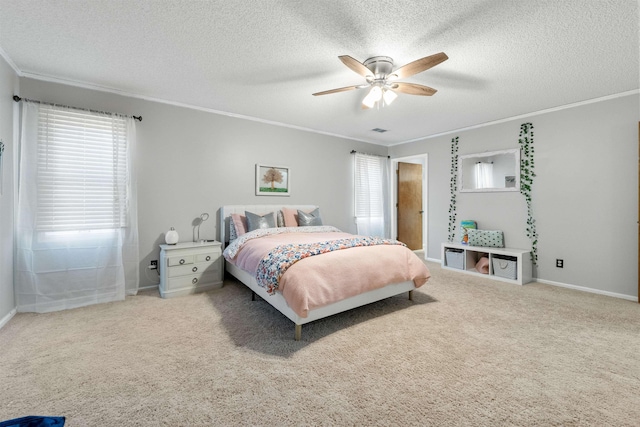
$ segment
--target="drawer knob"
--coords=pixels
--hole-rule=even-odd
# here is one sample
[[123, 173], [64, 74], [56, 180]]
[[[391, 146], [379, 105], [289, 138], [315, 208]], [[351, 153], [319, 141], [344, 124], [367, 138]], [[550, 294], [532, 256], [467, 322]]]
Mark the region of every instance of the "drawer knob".
[[206, 261], [210, 261], [211, 259], [211, 257], [210, 256], [206, 256]]
[[181, 264], [181, 265], [185, 263], [185, 260], [184, 259], [180, 259], [179, 264]]
[[197, 272], [198, 268], [194, 266], [192, 269], [193, 272]]
[[199, 281], [198, 280], [197, 278], [193, 278], [192, 281], [193, 284], [195, 284]]

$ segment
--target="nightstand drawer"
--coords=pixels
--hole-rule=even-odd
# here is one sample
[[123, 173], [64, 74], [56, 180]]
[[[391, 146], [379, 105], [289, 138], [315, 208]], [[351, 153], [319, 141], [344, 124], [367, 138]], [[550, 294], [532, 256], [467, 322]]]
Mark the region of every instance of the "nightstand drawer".
[[212, 251], [204, 254], [200, 254], [196, 255], [195, 263], [196, 262], [197, 263], [214, 261], [218, 259], [221, 255], [221, 251], [217, 250], [219, 251]]
[[167, 269], [167, 277], [177, 277], [187, 275], [211, 273], [219, 271], [219, 267], [220, 263], [215, 263], [213, 259], [218, 260], [218, 258], [212, 258], [211, 257], [212, 261], [186, 265], [176, 266]]
[[218, 276], [214, 273], [209, 273], [205, 274], [195, 274], [188, 276], [183, 276], [167, 279], [167, 291], [183, 289], [185, 288], [201, 286], [208, 283], [220, 282]]
[[192, 264], [194, 261], [194, 255], [187, 255], [185, 256], [169, 257], [167, 260], [167, 265], [171, 267], [172, 266], [177, 266], [187, 264]]

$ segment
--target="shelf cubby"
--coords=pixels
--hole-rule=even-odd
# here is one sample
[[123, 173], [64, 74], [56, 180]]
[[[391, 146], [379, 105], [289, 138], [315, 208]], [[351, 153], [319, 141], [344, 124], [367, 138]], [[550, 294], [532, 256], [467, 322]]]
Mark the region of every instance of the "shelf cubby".
[[[480, 247], [451, 243], [443, 243], [441, 251], [441, 265], [443, 269], [449, 270], [492, 279], [514, 284], [521, 285], [528, 283], [532, 281], [532, 264], [530, 251], [525, 249], [507, 248]], [[503, 259], [508, 258], [511, 262], [515, 262], [515, 279], [504, 277], [497, 275], [494, 270], [494, 259]], [[476, 270], [476, 264], [483, 255], [489, 258], [489, 274], [484, 274]], [[462, 253], [462, 265], [459, 263], [449, 265], [446, 254], [450, 250]]]

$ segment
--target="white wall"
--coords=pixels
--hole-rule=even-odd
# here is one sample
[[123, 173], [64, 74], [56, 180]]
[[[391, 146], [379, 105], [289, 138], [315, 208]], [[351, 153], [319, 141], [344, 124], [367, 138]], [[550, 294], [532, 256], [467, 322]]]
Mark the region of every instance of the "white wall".
[[[429, 241], [427, 257], [440, 258], [440, 245], [447, 240], [451, 154], [451, 139], [459, 135], [459, 155], [517, 147], [521, 123], [530, 122], [534, 125], [536, 176], [533, 186], [533, 210], [537, 221], [539, 262], [535, 273], [538, 279], [632, 297], [637, 296], [638, 266], [637, 214], [638, 210], [638, 122], [640, 118], [639, 96], [634, 94], [540, 114], [529, 117], [392, 147], [389, 152], [392, 158], [428, 153], [429, 193]], [[502, 229], [505, 233], [505, 244], [510, 247], [530, 248], [530, 243], [525, 233], [526, 219], [526, 205], [521, 193], [458, 193], [457, 220], [475, 219], [481, 229]], [[564, 269], [555, 268], [555, 258], [564, 259]]]
[[0, 197], [0, 325], [8, 318], [15, 308], [15, 303], [13, 283], [13, 224], [14, 206], [13, 175], [14, 149], [13, 130], [13, 116], [14, 102], [12, 98], [15, 90], [17, 92], [19, 81], [17, 75], [1, 56], [0, 59], [0, 138], [5, 145], [2, 174], [3, 186], [3, 193]]
[[[193, 220], [203, 212], [209, 212], [212, 218], [201, 227], [201, 237], [216, 238], [217, 210], [223, 204], [252, 203], [315, 203], [322, 207], [325, 220], [347, 231], [356, 231], [352, 221], [351, 166], [350, 149], [386, 155], [387, 148], [383, 147], [133, 98], [23, 78], [20, 82], [21, 96], [40, 100], [144, 116], [138, 125], [140, 257], [141, 287], [157, 283], [157, 276], [145, 268], [151, 259], [158, 259], [158, 244], [163, 242], [163, 232], [175, 226], [183, 241], [191, 239]], [[440, 244], [447, 240], [451, 137], [460, 136], [459, 154], [516, 148], [521, 123], [528, 121], [534, 123], [537, 175], [533, 189], [534, 209], [539, 235], [539, 265], [536, 272], [538, 279], [589, 288], [624, 296], [637, 296], [637, 176], [639, 95], [630, 95], [392, 147], [388, 152], [394, 158], [428, 155], [428, 258], [439, 258]], [[510, 193], [458, 193], [458, 220], [475, 219], [483, 229], [503, 229], [507, 246], [527, 248], [530, 244], [525, 234], [526, 208], [522, 194]], [[292, 174], [292, 197], [259, 197], [254, 195], [255, 162], [289, 166]], [[565, 259], [565, 269], [555, 268], [555, 258]], [[10, 108], [2, 99], [0, 108]]]
[[[138, 176], [141, 287], [159, 283], [157, 273], [145, 269], [150, 260], [159, 258], [158, 244], [164, 243], [164, 232], [175, 226], [181, 241], [191, 241], [193, 233], [192, 221], [206, 211], [212, 216], [201, 227], [200, 238], [217, 238], [217, 210], [224, 204], [316, 204], [320, 206], [324, 222], [355, 233], [352, 208], [352, 149], [365, 152], [387, 155], [387, 148], [379, 146], [273, 125], [97, 91], [23, 78], [20, 96], [50, 102], [143, 116], [143, 120], [137, 126], [139, 177]], [[289, 167], [291, 174], [291, 197], [255, 196], [255, 163]]]

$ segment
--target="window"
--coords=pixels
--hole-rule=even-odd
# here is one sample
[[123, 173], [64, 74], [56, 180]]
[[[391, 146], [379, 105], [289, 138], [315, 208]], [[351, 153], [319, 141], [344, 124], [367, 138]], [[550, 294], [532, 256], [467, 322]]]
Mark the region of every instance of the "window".
[[127, 133], [125, 117], [117, 116], [108, 116], [80, 110], [64, 109], [43, 105], [39, 109], [37, 143], [37, 230], [49, 232], [116, 229], [126, 226], [127, 210]]
[[386, 213], [387, 209], [386, 205], [388, 160], [383, 157], [354, 153], [354, 208], [358, 234], [383, 237], [387, 237], [387, 217]]
[[139, 278], [139, 261], [135, 161], [135, 124], [133, 118], [110, 113], [94, 112], [22, 99], [19, 153], [20, 160], [16, 217], [16, 272], [14, 282], [16, 303], [19, 311], [47, 312], [124, 299], [125, 295], [137, 293]]

